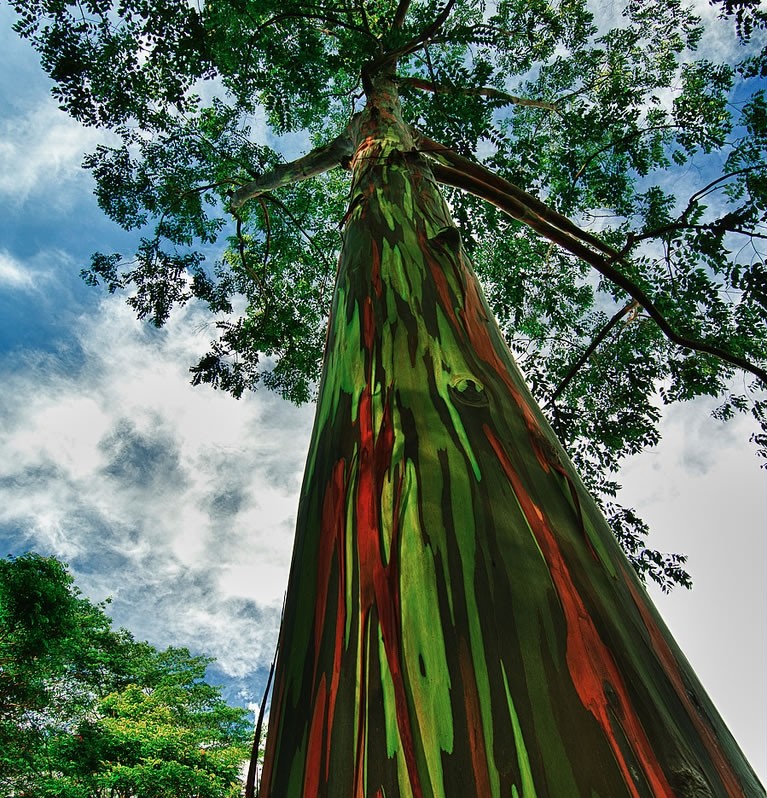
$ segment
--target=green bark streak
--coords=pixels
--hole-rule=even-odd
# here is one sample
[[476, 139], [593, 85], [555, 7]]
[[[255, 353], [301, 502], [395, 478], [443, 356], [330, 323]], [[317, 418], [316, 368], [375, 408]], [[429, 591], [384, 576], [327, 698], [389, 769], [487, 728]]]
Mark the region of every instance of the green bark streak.
[[[522, 731], [520, 726], [519, 721], [508, 684], [507, 675], [503, 669], [503, 675], [510, 715], [514, 732], [514, 739], [517, 757], [520, 769], [521, 785], [523, 798], [536, 798], [536, 793], [529, 762], [529, 757], [525, 745]], [[512, 785], [513, 795], [517, 795], [516, 785]]]
[[276, 675], [261, 797], [430, 798], [582, 796], [763, 795], [758, 782], [661, 622], [527, 390], [484, 301], [448, 211], [428, 167], [414, 151], [392, 87], [382, 83], [355, 124], [353, 182], [313, 437], [306, 470]]

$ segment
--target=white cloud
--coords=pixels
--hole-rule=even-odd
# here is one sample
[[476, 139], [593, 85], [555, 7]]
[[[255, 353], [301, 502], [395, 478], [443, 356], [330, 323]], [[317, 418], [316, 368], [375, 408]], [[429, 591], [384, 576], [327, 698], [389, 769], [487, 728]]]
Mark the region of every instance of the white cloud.
[[0, 288], [7, 290], [18, 290], [27, 291], [34, 290], [36, 286], [36, 279], [39, 275], [27, 268], [10, 254], [7, 250], [0, 250]]
[[[46, 97], [27, 109], [23, 115], [0, 120], [0, 196], [4, 201], [19, 204], [37, 193], [46, 192], [46, 201], [55, 206], [66, 205], [74, 189], [82, 191], [84, 182], [90, 179], [80, 168], [84, 152], [91, 150], [105, 136], [93, 129], [85, 128], [62, 113], [51, 99]], [[55, 193], [51, 194], [51, 186], [55, 186]]]
[[767, 702], [765, 627], [767, 618], [767, 585], [764, 578], [767, 559], [767, 492], [760, 462], [747, 442], [756, 425], [744, 416], [722, 425], [707, 414], [715, 405], [714, 401], [700, 400], [691, 405], [669, 407], [661, 426], [664, 438], [658, 447], [630, 461], [620, 474], [625, 487], [620, 499], [637, 508], [651, 529], [650, 545], [662, 550], [686, 553], [694, 585], [692, 591], [677, 590], [666, 596], [651, 587], [653, 599], [689, 661], [757, 773], [767, 774], [767, 725], [763, 709]]
[[209, 342], [200, 313], [192, 308], [178, 314], [161, 332], [138, 323], [121, 300], [111, 296], [101, 302], [98, 316], [80, 318], [78, 337], [84, 358], [82, 366], [68, 373], [64, 364], [49, 356], [30, 361], [27, 371], [1, 375], [5, 389], [0, 399], [0, 412], [5, 416], [5, 433], [0, 442], [0, 526], [22, 530], [23, 547], [36, 548], [70, 560], [80, 585], [97, 598], [114, 595], [113, 614], [140, 636], [164, 644], [190, 645], [218, 657], [220, 666], [236, 675], [271, 657], [290, 558], [298, 487], [306, 451], [312, 408], [295, 408], [269, 395], [251, 396], [239, 401], [205, 388], [191, 388], [187, 367]]

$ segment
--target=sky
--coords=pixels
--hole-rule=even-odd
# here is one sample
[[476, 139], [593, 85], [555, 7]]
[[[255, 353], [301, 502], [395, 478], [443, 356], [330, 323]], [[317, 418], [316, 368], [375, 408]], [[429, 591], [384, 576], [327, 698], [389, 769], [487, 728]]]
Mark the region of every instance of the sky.
[[[79, 167], [83, 153], [96, 144], [99, 134], [79, 127], [58, 110], [31, 50], [10, 31], [11, 13], [0, 4], [0, 446], [0, 556], [32, 550], [68, 561], [79, 587], [96, 602], [111, 595], [109, 610], [116, 622], [159, 647], [176, 644], [217, 658], [210, 678], [224, 685], [227, 698], [258, 704], [273, 653], [290, 557], [297, 500], [314, 407], [294, 407], [265, 391], [236, 400], [205, 387], [190, 387], [188, 367], [205, 351], [213, 333], [205, 310], [188, 305], [160, 331], [136, 320], [123, 299], [86, 286], [78, 276], [94, 251], [128, 251], [132, 239], [103, 217], [94, 200], [88, 174]], [[657, 549], [686, 552], [695, 588], [666, 596], [649, 589], [663, 616], [763, 783], [767, 783], [767, 500], [765, 477], [748, 439], [754, 427], [744, 418], [723, 425], [710, 417], [711, 403], [696, 402], [671, 408], [663, 420], [661, 445], [629, 462], [621, 474], [624, 503], [637, 508], [652, 530], [650, 542]]]

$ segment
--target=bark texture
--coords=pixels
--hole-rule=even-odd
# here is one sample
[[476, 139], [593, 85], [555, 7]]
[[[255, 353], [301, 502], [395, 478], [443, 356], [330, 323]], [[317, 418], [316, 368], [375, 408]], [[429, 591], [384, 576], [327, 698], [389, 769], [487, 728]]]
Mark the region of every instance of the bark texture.
[[756, 796], [765, 794], [656, 612], [526, 388], [486, 304], [435, 180], [401, 119], [394, 85], [379, 79], [353, 126], [353, 181], [313, 436], [303, 488], [275, 682], [261, 798], [401, 798]]

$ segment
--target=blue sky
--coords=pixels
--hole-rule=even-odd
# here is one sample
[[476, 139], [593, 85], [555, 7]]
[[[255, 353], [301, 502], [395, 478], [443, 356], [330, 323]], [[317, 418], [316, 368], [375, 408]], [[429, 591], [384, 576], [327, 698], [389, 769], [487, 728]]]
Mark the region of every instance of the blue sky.
[[[189, 385], [188, 367], [207, 348], [211, 322], [202, 309], [188, 306], [159, 331], [136, 321], [123, 299], [85, 286], [78, 276], [94, 250], [117, 251], [131, 242], [97, 208], [80, 156], [98, 141], [98, 133], [78, 127], [57, 110], [32, 53], [10, 30], [10, 12], [0, 5], [0, 411], [0, 555], [34, 550], [69, 561], [80, 587], [96, 601], [111, 595], [114, 620], [157, 646], [183, 645], [218, 658], [214, 677], [226, 684], [229, 697], [259, 702], [273, 650], [291, 550], [296, 502], [314, 409], [293, 407], [264, 392], [239, 400]], [[662, 445], [626, 464], [623, 498], [650, 522], [654, 547], [687, 552], [695, 590], [654, 597], [677, 639], [763, 781], [767, 781], [765, 524], [767, 509], [764, 475], [747, 440], [752, 428], [743, 418], [724, 426], [709, 418], [710, 405], [700, 402], [672, 409], [664, 419]]]

